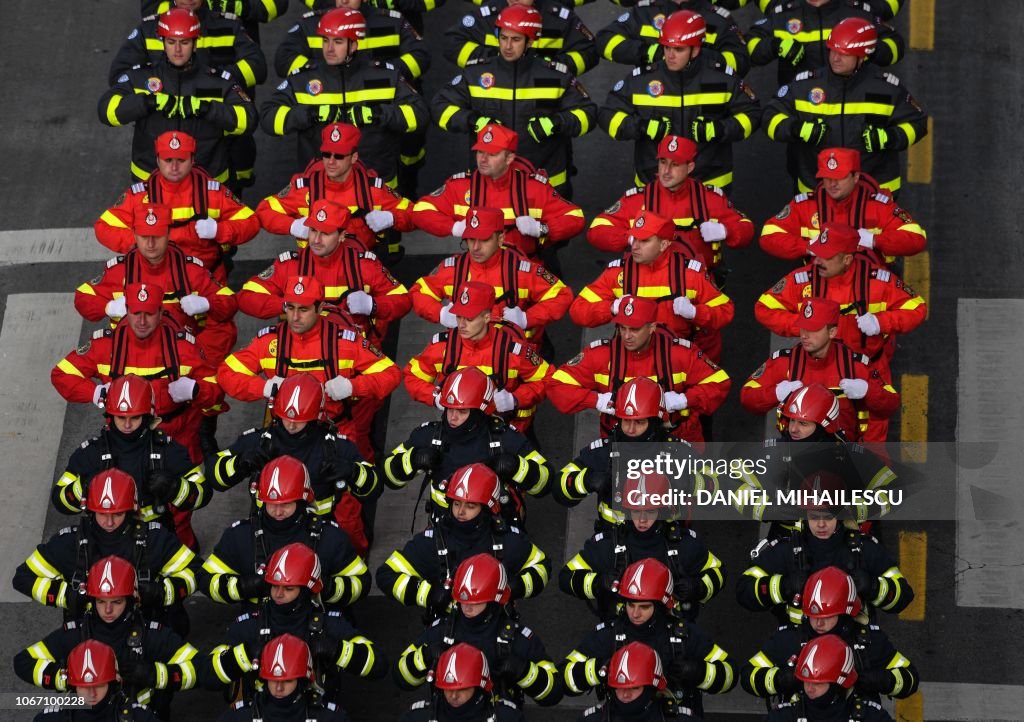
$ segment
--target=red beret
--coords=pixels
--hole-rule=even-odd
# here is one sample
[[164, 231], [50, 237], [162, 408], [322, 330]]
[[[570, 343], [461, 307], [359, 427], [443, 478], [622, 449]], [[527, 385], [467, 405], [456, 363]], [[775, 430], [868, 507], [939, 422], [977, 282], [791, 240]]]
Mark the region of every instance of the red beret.
[[346, 155], [353, 153], [357, 149], [361, 136], [361, 131], [356, 127], [349, 124], [336, 122], [326, 125], [321, 132], [321, 144], [320, 151]]
[[808, 241], [808, 252], [816, 257], [828, 259], [843, 253], [853, 253], [857, 250], [859, 243], [859, 236], [856, 230], [847, 225], [836, 223], [827, 223], [822, 226], [819, 234]]
[[490, 153], [496, 153], [503, 150], [516, 151], [518, 144], [518, 135], [515, 131], [495, 123], [489, 123], [482, 128], [478, 134], [476, 143], [472, 146], [472, 150]]
[[324, 290], [321, 284], [314, 276], [292, 276], [287, 279], [283, 298], [284, 302], [307, 306], [311, 306], [324, 300]]
[[838, 325], [840, 308], [838, 303], [830, 299], [818, 297], [808, 299], [803, 303], [796, 324], [798, 328], [809, 331], [818, 331], [829, 325]]
[[644, 209], [639, 212], [634, 220], [630, 233], [634, 239], [643, 240], [656, 236], [663, 239], [672, 240], [675, 234], [675, 226], [673, 221], [664, 218], [648, 210]]
[[618, 310], [611, 322], [631, 328], [638, 328], [644, 325], [655, 321], [657, 314], [657, 303], [651, 299], [625, 295], [620, 299]]
[[466, 225], [462, 238], [468, 240], [489, 240], [494, 234], [504, 230], [505, 220], [503, 211], [496, 208], [482, 206], [469, 208], [465, 217]]
[[134, 208], [132, 229], [138, 236], [161, 236], [168, 235], [172, 218], [171, 208], [167, 206], [148, 203], [138, 205]]
[[156, 313], [162, 308], [164, 293], [164, 289], [151, 283], [131, 283], [126, 286], [125, 291], [126, 310], [130, 313], [144, 312], [149, 313]]
[[490, 285], [477, 281], [469, 281], [461, 285], [454, 299], [450, 310], [454, 315], [466, 318], [475, 318], [486, 310], [490, 310], [495, 302], [494, 288]]
[[687, 163], [692, 161], [696, 158], [697, 152], [697, 144], [693, 141], [685, 137], [674, 135], [668, 135], [660, 141], [657, 151], [657, 158], [662, 158], [671, 160], [677, 163]]
[[305, 224], [309, 228], [328, 233], [338, 232], [348, 224], [351, 216], [350, 212], [347, 208], [328, 200], [322, 199], [314, 202], [309, 210], [309, 215], [306, 219]]
[[165, 159], [189, 159], [196, 150], [196, 141], [192, 136], [180, 131], [168, 131], [158, 136], [155, 141], [155, 152], [157, 157]]
[[861, 170], [860, 153], [856, 149], [844, 148], [825, 148], [818, 155], [817, 178], [842, 179], [853, 173]]

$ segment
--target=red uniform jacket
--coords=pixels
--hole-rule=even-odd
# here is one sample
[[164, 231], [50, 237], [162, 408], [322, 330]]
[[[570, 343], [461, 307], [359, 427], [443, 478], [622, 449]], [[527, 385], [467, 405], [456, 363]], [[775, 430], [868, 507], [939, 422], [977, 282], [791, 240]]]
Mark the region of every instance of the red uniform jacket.
[[698, 226], [708, 220], [725, 225], [727, 235], [723, 243], [730, 248], [744, 248], [753, 241], [754, 225], [744, 214], [737, 210], [718, 188], [702, 184], [691, 177], [673, 192], [656, 181], [642, 187], [630, 189], [613, 205], [594, 219], [587, 233], [587, 240], [600, 251], [621, 252], [628, 250], [627, 240], [633, 221], [641, 209], [649, 210], [663, 217], [672, 219], [677, 229], [676, 237], [689, 251], [689, 255], [701, 261], [709, 268], [715, 268], [722, 260], [722, 241], [708, 243], [703, 240]]
[[453, 298], [455, 290], [468, 280], [479, 281], [493, 286], [496, 298], [491, 319], [502, 320], [502, 308], [517, 306], [526, 312], [528, 325], [523, 334], [532, 341], [536, 335], [547, 324], [564, 317], [572, 301], [572, 291], [539, 263], [529, 261], [515, 250], [502, 248], [483, 264], [474, 262], [468, 254], [448, 257], [428, 275], [418, 279], [411, 290], [412, 304], [417, 315], [435, 323], [439, 322], [442, 300]]
[[239, 307], [244, 313], [257, 318], [275, 318], [282, 312], [285, 283], [290, 276], [309, 275], [316, 277], [324, 288], [326, 301], [346, 307], [343, 297], [352, 291], [361, 290], [373, 298], [376, 308], [370, 316], [353, 316], [369, 339], [377, 340], [385, 336], [389, 322], [399, 319], [409, 311], [411, 303], [407, 289], [399, 283], [371, 252], [363, 252], [344, 244], [328, 257], [318, 257], [307, 249], [283, 252], [272, 265], [246, 282], [238, 295]]
[[[345, 229], [346, 234], [354, 237], [364, 250], [372, 250], [378, 242], [378, 236], [371, 231], [362, 218], [366, 212], [374, 210], [388, 210], [394, 215], [394, 231], [409, 232], [415, 229], [411, 215], [411, 203], [391, 189], [379, 178], [359, 163], [353, 165], [352, 171], [343, 183], [328, 179], [320, 160], [308, 166], [307, 172], [293, 176], [290, 183], [276, 195], [264, 198], [256, 208], [256, 214], [262, 227], [274, 234], [289, 235], [292, 223], [295, 219], [308, 217], [310, 205], [317, 200], [326, 199], [348, 208], [353, 217]], [[304, 246], [306, 241], [299, 241], [299, 246]]]
[[[723, 403], [732, 385], [729, 376], [703, 353], [697, 350], [685, 339], [674, 338], [665, 330], [659, 330], [651, 336], [651, 343], [642, 351], [630, 352], [623, 348], [617, 337], [594, 341], [579, 354], [554, 372], [547, 383], [547, 391], [554, 406], [564, 414], [576, 413], [596, 406], [598, 394], [615, 391], [624, 383], [639, 376], [645, 376], [655, 381], [666, 391], [673, 391], [686, 394], [687, 408], [670, 416], [674, 436], [693, 442], [704, 441], [699, 416], [711, 414]], [[606, 436], [616, 421], [610, 414], [601, 414], [602, 435]]]
[[[800, 344], [777, 351], [751, 375], [740, 391], [740, 401], [745, 409], [756, 414], [764, 414], [780, 405], [774, 390], [779, 382], [800, 380], [806, 385], [817, 383], [830, 388], [839, 399], [840, 411], [838, 426], [848, 440], [859, 441], [867, 430], [869, 415], [888, 419], [900, 406], [900, 396], [893, 387], [882, 379], [879, 371], [868, 369], [866, 357], [855, 353], [841, 343], [833, 340], [829, 345], [824, 358], [817, 359], [804, 352]], [[868, 390], [865, 398], [853, 401], [846, 397], [839, 385], [840, 379], [859, 379], [868, 382]]]
[[462, 339], [456, 331], [436, 333], [423, 352], [412, 358], [404, 368], [405, 387], [413, 399], [434, 406], [434, 394], [449, 374], [464, 367], [473, 366], [491, 376], [497, 386], [512, 393], [516, 400], [516, 410], [509, 413], [509, 423], [519, 431], [525, 430], [531, 422], [537, 406], [544, 397], [545, 391], [544, 382], [550, 371], [550, 366], [529, 347], [522, 343], [520, 334], [501, 327], [491, 326], [484, 338], [474, 341]]
[[[691, 340], [713, 359], [719, 359], [721, 355], [721, 341], [719, 330], [731, 322], [734, 312], [732, 300], [714, 285], [707, 270], [700, 261], [689, 259], [684, 254], [671, 248], [648, 265], [637, 264], [629, 257], [612, 261], [598, 278], [581, 291], [570, 307], [570, 316], [575, 323], [585, 327], [596, 327], [610, 322], [613, 316], [611, 307], [613, 300], [627, 294], [659, 300], [657, 320], [668, 328], [677, 336]], [[686, 295], [696, 308], [695, 319], [687, 320], [673, 312], [673, 299]]]
[[[221, 263], [222, 252], [226, 247], [243, 245], [259, 232], [259, 222], [251, 209], [243, 204], [225, 187], [197, 168], [190, 175], [178, 183], [170, 183], [157, 172], [153, 173], [147, 181], [134, 184], [124, 193], [114, 206], [106, 210], [94, 224], [95, 235], [101, 244], [117, 253], [125, 253], [135, 247], [135, 238], [132, 228], [134, 209], [142, 203], [157, 203], [172, 207], [172, 223], [170, 237], [186, 254], [200, 259], [211, 273], [223, 282], [226, 278]], [[217, 221], [217, 233], [215, 239], [200, 239], [195, 230], [195, 220], [209, 218]]]
[[[514, 167], [495, 181], [475, 171], [468, 171], [451, 176], [442, 187], [417, 201], [413, 209], [413, 219], [417, 227], [435, 236], [442, 237], [450, 236], [453, 223], [464, 218], [470, 206], [485, 206], [502, 209], [506, 223], [505, 243], [521, 251], [531, 258], [536, 256], [539, 246], [564, 243], [584, 229], [585, 221], [582, 209], [564, 199], [550, 186], [546, 177]], [[531, 236], [524, 236], [515, 228], [515, 218], [528, 215], [549, 226], [547, 234], [538, 239]]]

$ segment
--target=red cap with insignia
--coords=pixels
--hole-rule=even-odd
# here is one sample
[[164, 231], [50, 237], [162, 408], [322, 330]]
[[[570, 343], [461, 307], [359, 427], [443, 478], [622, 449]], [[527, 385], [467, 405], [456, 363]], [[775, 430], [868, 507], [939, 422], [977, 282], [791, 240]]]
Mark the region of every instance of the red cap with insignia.
[[657, 303], [653, 300], [629, 295], [622, 297], [619, 303], [618, 311], [612, 318], [612, 323], [630, 328], [638, 328], [644, 325], [655, 321], [657, 314]]
[[361, 136], [361, 131], [355, 126], [345, 123], [335, 122], [324, 127], [321, 133], [321, 142], [320, 151], [346, 155], [353, 153], [357, 149]]
[[838, 325], [840, 308], [838, 303], [830, 299], [818, 297], [814, 297], [807, 300], [802, 304], [796, 324], [798, 328], [809, 331], [818, 331], [829, 325]]
[[465, 240], [487, 240], [496, 233], [503, 231], [505, 226], [504, 214], [500, 209], [480, 206], [469, 208], [465, 219], [466, 226], [461, 238]]
[[836, 223], [827, 223], [822, 226], [820, 233], [808, 241], [808, 252], [818, 258], [829, 259], [844, 253], [853, 253], [857, 250], [859, 243], [859, 236], [857, 231], [848, 225]]
[[633, 226], [630, 230], [630, 234], [634, 239], [643, 240], [654, 237], [668, 240], [672, 240], [675, 234], [675, 223], [645, 209], [640, 211], [634, 220]]
[[825, 148], [818, 155], [817, 178], [842, 179], [853, 173], [861, 171], [860, 154], [858, 150], [849, 148]]
[[196, 140], [190, 135], [180, 131], [167, 131], [158, 136], [155, 141], [155, 152], [158, 157], [164, 159], [189, 159], [196, 150]]
[[518, 135], [515, 131], [495, 123], [488, 123], [478, 133], [476, 143], [472, 146], [472, 150], [490, 153], [497, 153], [503, 150], [514, 151], [518, 148]]
[[693, 141], [685, 137], [674, 135], [668, 135], [660, 141], [657, 151], [657, 158], [662, 159], [667, 159], [680, 164], [694, 161], [697, 153], [697, 144]]
[[307, 227], [326, 233], [338, 232], [346, 226], [350, 219], [350, 212], [347, 208], [328, 200], [321, 199], [314, 202], [309, 210], [309, 215], [304, 222]]
[[311, 306], [324, 300], [324, 289], [320, 282], [312, 276], [291, 276], [286, 280], [283, 298], [284, 302], [300, 305]]
[[145, 203], [135, 207], [133, 213], [133, 231], [140, 236], [163, 236], [169, 234], [172, 212], [169, 206]]
[[450, 311], [454, 315], [466, 318], [474, 318], [491, 309], [495, 302], [494, 288], [490, 285], [477, 281], [469, 281], [462, 284], [455, 296]]
[[125, 293], [126, 310], [130, 313], [156, 313], [161, 309], [164, 295], [164, 289], [152, 283], [131, 283], [126, 286]]

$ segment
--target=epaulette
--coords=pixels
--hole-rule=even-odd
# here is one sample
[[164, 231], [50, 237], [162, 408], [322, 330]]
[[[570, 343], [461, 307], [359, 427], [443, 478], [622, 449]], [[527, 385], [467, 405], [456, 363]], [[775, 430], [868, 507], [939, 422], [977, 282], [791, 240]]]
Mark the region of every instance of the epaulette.
[[766, 439], [763, 443], [763, 448], [769, 449], [772, 448], [777, 448], [779, 439], [772, 438], [770, 439]]
[[232, 20], [239, 20], [239, 16], [235, 13], [223, 12], [222, 15], [225, 19]]
[[256, 613], [244, 613], [236, 617], [236, 622], [241, 622], [246, 621], [251, 618], [254, 618], [259, 615]]
[[532, 269], [532, 265], [533, 265], [530, 261], [526, 260], [521, 260], [519, 263], [519, 271], [529, 273]]
[[809, 200], [813, 198], [813, 193], [801, 193], [794, 196], [794, 201], [798, 203], [803, 202]]
[[337, 709], [337, 705], [333, 702], [326, 702], [324, 706], [327, 709], [331, 711], [336, 711]]
[[89, 447], [93, 443], [97, 442], [99, 437], [94, 437], [85, 441], [80, 444], [80, 448], [84, 449]]
[[341, 329], [339, 335], [339, 337], [344, 340], [352, 342], [356, 341], [357, 337], [357, 333], [353, 330], [349, 329]]
[[187, 331], [181, 331], [176, 334], [176, 339], [183, 340], [194, 345], [196, 342], [195, 336]]
[[315, 10], [314, 10], [303, 13], [301, 16], [302, 19], [307, 19], [321, 14]]
[[248, 703], [244, 700], [239, 700], [232, 705], [232, 709], [243, 709], [247, 704]]
[[468, 178], [470, 172], [466, 171], [463, 171], [458, 173], [454, 174], [449, 177], [449, 180]]
[[477, 64], [489, 62], [491, 58], [482, 58], [474, 58], [467, 61], [464, 68], [468, 68]]
[[595, 626], [595, 631], [598, 631], [604, 629], [608, 625], [604, 622], [602, 622]]
[[865, 354], [859, 354], [855, 356], [855, 361], [863, 364], [866, 366], [870, 364], [870, 358]]
[[454, 267], [457, 261], [457, 257], [453, 256], [445, 259], [442, 263], [443, 267]]
[[874, 197], [876, 200], [884, 204], [888, 204], [892, 202], [892, 200], [890, 196], [886, 194], [882, 193], [877, 193]]
[[108, 337], [112, 336], [112, 330], [108, 329], [97, 329], [92, 335], [92, 340], [97, 340], [101, 338]]
[[276, 326], [268, 326], [261, 329], [257, 332], [256, 337], [259, 338], [264, 336], [272, 332], [276, 332]]
[[891, 273], [888, 269], [877, 268], [871, 270], [871, 276], [876, 279], [883, 282], [889, 282], [891, 278]]
[[683, 347], [689, 348], [693, 345], [691, 343], [688, 339], [680, 338], [676, 338], [672, 340], [675, 345], [685, 346]]
[[702, 270], [702, 266], [701, 262], [694, 259], [688, 260], [687, 267], [688, 269], [696, 272], [700, 272]]
[[602, 532], [596, 532], [592, 538], [592, 541], [596, 542], [601, 541], [604, 537], [604, 533]]
[[429, 705], [428, 701], [424, 700], [421, 700], [414, 702], [410, 709], [414, 710], [425, 709]]
[[159, 14], [151, 14], [146, 16], [142, 17], [141, 21], [144, 23], [146, 22], [150, 22], [158, 20]]
[[242, 432], [241, 436], [245, 436], [262, 431], [262, 429], [254, 427], [253, 427]]
[[374, 67], [378, 68], [383, 67], [390, 70], [395, 70], [394, 66], [389, 62], [381, 60], [377, 60], [373, 62]]
[[866, 706], [873, 707], [879, 710], [883, 709], [880, 704], [880, 703], [870, 700], [865, 699], [863, 702]]
[[297, 189], [301, 189], [307, 187], [307, 180], [303, 175], [294, 179], [294, 187]]
[[786, 348], [777, 350], [771, 355], [771, 359], [775, 360], [783, 357], [787, 357], [791, 356], [793, 350], [791, 346], [790, 348]]
[[482, 5], [479, 9], [479, 14], [480, 12], [481, 17], [488, 17], [492, 14], [493, 10], [490, 6], [486, 5]]
[[434, 534], [434, 530], [431, 528], [423, 530], [423, 534], [425, 538], [433, 538]]
[[119, 255], [109, 259], [106, 264], [106, 268], [112, 268], [117, 265], [124, 262], [125, 256], [123, 255]]
[[812, 78], [814, 75], [813, 71], [809, 70], [799, 72], [795, 78], [796, 81], [800, 81]]
[[380, 188], [384, 187], [384, 183], [382, 179], [378, 176], [371, 179], [371, 184], [373, 187]]
[[598, 439], [590, 443], [589, 448], [595, 450], [603, 447], [607, 443], [607, 439]]
[[528, 639], [532, 638], [533, 634], [532, 629], [526, 626], [522, 626], [520, 629], [521, 635]]
[[517, 342], [513, 344], [511, 351], [512, 354], [517, 355], [522, 355], [524, 351], [524, 348], [522, 344]]
[[735, 69], [728, 65], [724, 63], [719, 63], [719, 69], [727, 75], [731, 76], [735, 75]]
[[886, 72], [882, 74], [887, 82], [895, 86], [900, 86], [900, 79], [892, 73]]
[[60, 714], [62, 710], [67, 709], [59, 706], [46, 706], [43, 710], [43, 714]]
[[790, 702], [781, 702], [774, 708], [777, 709], [788, 709], [793, 708], [793, 704]]
[[69, 534], [77, 531], [77, 527], [72, 526], [68, 526], [60, 529], [57, 533], [57, 537], [58, 536]]
[[149, 628], [154, 630], [158, 630], [162, 628], [164, 626], [159, 622], [155, 621], [151, 621], [149, 624]]
[[644, 73], [649, 71], [653, 67], [650, 65], [645, 66], [639, 66], [634, 68], [631, 74], [632, 77], [637, 77]]
[[556, 61], [548, 61], [547, 65], [551, 69], [553, 69], [563, 74], [568, 74], [568, 67], [564, 63]]
[[716, 193], [718, 195], [724, 197], [724, 193], [721, 188], [711, 185], [706, 184], [702, 184], [704, 189], [707, 191]]
[[731, 17], [730, 12], [726, 9], [722, 7], [715, 5], [714, 9], [720, 16], [727, 19]]
[[147, 189], [147, 185], [141, 182], [139, 183], [135, 183], [130, 186], [130, 191], [135, 194], [144, 193]]
[[376, 254], [370, 251], [363, 251], [358, 254], [361, 259], [372, 260], [377, 260]]
[[770, 540], [766, 538], [760, 541], [750, 552], [750, 559], [755, 559], [768, 548], [773, 547], [778, 544], [779, 539], [774, 539]]
[[78, 626], [76, 621], [69, 621], [64, 624], [64, 630], [75, 630]]
[[570, 12], [569, 8], [562, 6], [552, 6], [550, 9], [553, 14], [558, 15], [561, 19], [566, 20], [569, 18]]
[[278, 260], [282, 262], [286, 262], [298, 258], [298, 252], [294, 251], [284, 251], [278, 256]]
[[810, 277], [809, 272], [805, 271], [800, 271], [794, 274], [794, 281], [797, 283], [807, 283], [810, 281]]
[[640, 0], [636, 3], [635, 7], [639, 8], [640, 7], [650, 7], [652, 3], [651, 0]]
[[875, 631], [879, 631], [880, 629], [879, 625], [873, 624], [868, 624], [868, 629]]
[[431, 340], [431, 343], [437, 343], [446, 342], [449, 336], [449, 332], [445, 331], [434, 334]]
[[161, 529], [163, 528], [162, 524], [158, 521], [150, 521], [147, 527], [151, 530]]
[[530, 179], [535, 180], [545, 185], [549, 183], [549, 179], [547, 176], [537, 173], [530, 173]]
[[244, 523], [247, 520], [243, 520], [239, 519], [232, 523], [229, 528], [233, 528], [238, 526]]
[[607, 268], [615, 268], [620, 267], [624, 264], [621, 258], [618, 258], [611, 261], [607, 264]]
[[501, 704], [505, 706], [509, 707], [513, 709], [518, 709], [518, 706], [513, 702], [503, 698], [499, 698], [494, 704]]
[[602, 338], [591, 342], [588, 347], [591, 348], [598, 348], [602, 346], [610, 344], [610, 339]]
[[521, 535], [522, 534], [522, 530], [518, 527], [513, 525], [511, 525], [507, 528], [509, 529], [509, 533], [517, 535]]
[[341, 612], [336, 610], [331, 610], [327, 612], [327, 616], [330, 617], [340, 618], [341, 616]]
[[208, 190], [212, 190], [214, 191], [219, 190], [221, 185], [219, 181], [212, 179], [208, 179], [207, 184]]
[[583, 713], [584, 717], [596, 714], [600, 712], [603, 708], [603, 705], [597, 705], [587, 708]]
[[395, 10], [387, 10], [386, 13], [387, 16], [393, 19], [402, 19], [405, 17], [401, 13]]
[[626, 191], [624, 195], [625, 197], [629, 197], [641, 193], [646, 189], [643, 187], [633, 187]]
[[438, 618], [433, 621], [430, 626], [433, 627], [438, 626], [443, 620], [442, 618]]

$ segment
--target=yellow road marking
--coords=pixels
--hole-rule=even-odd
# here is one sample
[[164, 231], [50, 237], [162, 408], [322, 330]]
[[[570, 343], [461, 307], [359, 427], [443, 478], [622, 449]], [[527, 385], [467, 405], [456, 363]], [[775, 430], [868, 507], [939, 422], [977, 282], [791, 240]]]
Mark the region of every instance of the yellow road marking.
[[923, 694], [919, 691], [909, 697], [904, 699], [897, 699], [895, 702], [895, 718], [896, 722], [923, 722], [924, 718], [923, 711]]
[[917, 50], [932, 50], [934, 46], [935, 6], [934, 0], [913, 0], [909, 5], [910, 48]]
[[926, 597], [927, 532], [899, 531], [899, 544], [900, 548], [899, 561], [900, 568], [914, 592], [914, 600], [899, 615], [900, 619], [906, 621], [922, 621], [925, 615]]
[[933, 137], [934, 129], [933, 118], [929, 117], [927, 121], [927, 135], [908, 149], [907, 156], [907, 181], [912, 183], [925, 184], [931, 183], [933, 170]]
[[[919, 295], [923, 298], [926, 304], [930, 304], [930, 256], [928, 251], [924, 251], [914, 256], [908, 257], [904, 260], [903, 281], [910, 286]], [[930, 306], [926, 311], [930, 316]]]
[[927, 463], [928, 414], [928, 393], [929, 377], [925, 375], [902, 374], [899, 389], [902, 401], [900, 439], [901, 460], [906, 463]]

